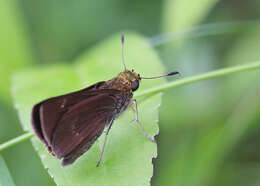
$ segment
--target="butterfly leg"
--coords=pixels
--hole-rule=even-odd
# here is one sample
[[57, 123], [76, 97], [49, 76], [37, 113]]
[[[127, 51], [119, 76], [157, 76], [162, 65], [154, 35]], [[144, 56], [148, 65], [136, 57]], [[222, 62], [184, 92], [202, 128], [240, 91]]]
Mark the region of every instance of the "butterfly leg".
[[152, 142], [155, 142], [155, 139], [152, 137], [147, 133], [146, 133], [144, 129], [139, 121], [138, 112], [137, 102], [134, 98], [130, 103], [130, 107], [133, 103], [134, 105], [136, 116], [136, 121], [138, 125], [138, 126], [145, 137]]
[[96, 166], [98, 167], [100, 164], [103, 158], [103, 156], [105, 148], [107, 141], [108, 134], [110, 130], [113, 123], [114, 119], [112, 119], [109, 124], [108, 127], [107, 132], [106, 130], [104, 142], [102, 148], [98, 162]]

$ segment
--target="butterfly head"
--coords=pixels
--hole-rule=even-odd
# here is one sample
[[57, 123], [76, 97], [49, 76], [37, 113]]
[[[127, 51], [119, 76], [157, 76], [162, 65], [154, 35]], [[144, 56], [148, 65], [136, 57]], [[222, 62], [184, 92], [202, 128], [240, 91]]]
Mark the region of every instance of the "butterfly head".
[[120, 73], [119, 76], [121, 80], [122, 81], [129, 86], [130, 86], [132, 91], [136, 91], [139, 87], [139, 84], [141, 80], [140, 74], [138, 74], [133, 70], [129, 71], [131, 70], [125, 70], [125, 71]]

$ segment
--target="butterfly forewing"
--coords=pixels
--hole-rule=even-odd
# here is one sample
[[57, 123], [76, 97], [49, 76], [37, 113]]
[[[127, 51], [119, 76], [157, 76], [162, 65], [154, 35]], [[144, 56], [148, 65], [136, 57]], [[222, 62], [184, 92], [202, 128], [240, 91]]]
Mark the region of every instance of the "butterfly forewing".
[[32, 110], [32, 125], [34, 130], [36, 134], [39, 138], [49, 149], [50, 151], [50, 144], [53, 131], [57, 125], [58, 122], [61, 117], [66, 111], [69, 107], [74, 105], [78, 103], [82, 100], [87, 99], [90, 95], [89, 96], [89, 91], [93, 90], [97, 90], [100, 86], [104, 84], [104, 82], [99, 82], [95, 84], [79, 91], [51, 98], [43, 101], [35, 105]]
[[48, 99], [39, 103], [33, 107], [32, 114], [32, 124], [36, 134], [45, 144], [51, 153], [59, 158], [66, 157], [66, 161], [62, 164], [70, 164], [79, 156], [91, 147], [94, 142], [101, 134], [104, 129], [105, 125], [112, 121], [116, 116], [128, 103], [129, 98], [123, 93], [117, 90], [109, 89], [101, 89], [100, 86], [102, 86], [104, 82], [100, 82], [80, 91]]
[[104, 129], [105, 125], [109, 123], [115, 116], [118, 111], [117, 107], [122, 107], [118, 103], [117, 99], [123, 99], [124, 95], [119, 91], [115, 90], [104, 89], [104, 90], [93, 91], [94, 95], [85, 100], [80, 102], [69, 109], [62, 117], [58, 123], [58, 125], [53, 134], [53, 138], [51, 144], [54, 152], [58, 158], [64, 157], [83, 142], [86, 141], [90, 141], [94, 138], [96, 138], [98, 132]]

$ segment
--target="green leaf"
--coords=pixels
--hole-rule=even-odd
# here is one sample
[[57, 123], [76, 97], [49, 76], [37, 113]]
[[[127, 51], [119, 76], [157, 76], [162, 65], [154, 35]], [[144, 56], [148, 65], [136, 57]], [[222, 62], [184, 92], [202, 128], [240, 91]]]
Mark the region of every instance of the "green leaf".
[[27, 35], [25, 30], [25, 26], [21, 17], [19, 10], [15, 1], [3, 0], [0, 3], [0, 45], [0, 72], [1, 76], [0, 81], [0, 98], [1, 100], [9, 102], [11, 97], [9, 92], [10, 86], [10, 75], [16, 70], [20, 69], [28, 64], [32, 62], [32, 58], [28, 44]]
[[[150, 185], [150, 180], [153, 174], [152, 158], [157, 156], [157, 146], [145, 138], [135, 122], [131, 122], [135, 117], [134, 113], [129, 109], [116, 120], [113, 125], [109, 135], [103, 161], [100, 167], [96, 167], [104, 137], [103, 134], [87, 153], [83, 154], [72, 166], [62, 167], [61, 162], [48, 153], [46, 149], [38, 139], [33, 138], [33, 143], [39, 154], [45, 167], [48, 168], [50, 174], [58, 185], [142, 185]], [[13, 93], [16, 107], [18, 110], [21, 121], [25, 130], [33, 131], [30, 124], [30, 112], [33, 105], [38, 102], [46, 98], [62, 94], [80, 89], [90, 85], [98, 81], [107, 80], [114, 77], [123, 70], [121, 55], [121, 50], [120, 35], [115, 35], [94, 48], [79, 58], [73, 66], [67, 66], [63, 65], [28, 69], [16, 74], [13, 79]], [[126, 35], [126, 64], [128, 69], [132, 69], [145, 76], [163, 74], [163, 68], [157, 55], [150, 47], [145, 38], [130, 33]], [[149, 97], [149, 99], [137, 100], [140, 120], [144, 128], [150, 135], [154, 135], [158, 133], [158, 108], [161, 102], [161, 94], [157, 94]], [[140, 91], [156, 86], [163, 83], [163, 79], [150, 80], [143, 81], [140, 86]]]
[[9, 172], [4, 160], [2, 156], [0, 154], [0, 186], [13, 186], [15, 185]]

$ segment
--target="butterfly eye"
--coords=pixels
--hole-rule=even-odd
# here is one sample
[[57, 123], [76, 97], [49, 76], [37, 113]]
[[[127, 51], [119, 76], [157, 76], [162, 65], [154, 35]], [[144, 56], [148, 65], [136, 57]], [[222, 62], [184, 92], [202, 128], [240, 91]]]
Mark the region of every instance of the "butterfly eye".
[[138, 80], [134, 80], [136, 81], [133, 81], [131, 87], [132, 91], [134, 91], [138, 89], [139, 85], [139, 81]]

